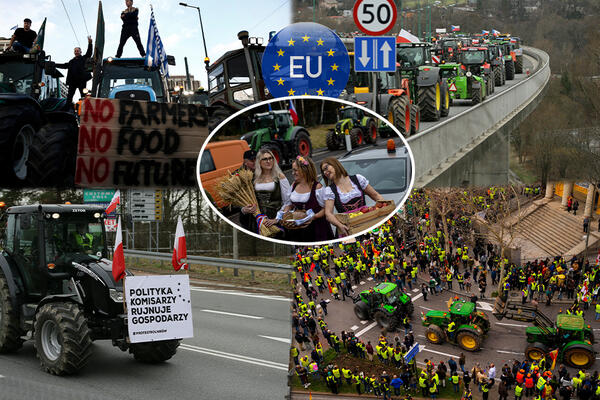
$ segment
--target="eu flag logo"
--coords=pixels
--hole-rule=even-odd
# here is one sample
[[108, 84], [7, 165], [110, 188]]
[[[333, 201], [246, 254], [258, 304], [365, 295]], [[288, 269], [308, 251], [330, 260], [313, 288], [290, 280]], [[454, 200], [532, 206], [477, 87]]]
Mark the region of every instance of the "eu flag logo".
[[265, 84], [271, 94], [275, 97], [310, 95], [335, 97], [339, 96], [346, 86], [350, 71], [350, 64], [347, 50], [340, 38], [330, 29], [319, 24], [307, 22], [303, 22], [290, 25], [277, 33], [270, 41], [265, 50], [262, 60], [262, 73]]

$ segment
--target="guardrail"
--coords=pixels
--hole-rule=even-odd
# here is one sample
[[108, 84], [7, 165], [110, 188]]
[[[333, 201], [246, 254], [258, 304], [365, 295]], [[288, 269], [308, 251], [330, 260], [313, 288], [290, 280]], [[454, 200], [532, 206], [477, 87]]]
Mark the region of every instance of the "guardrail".
[[[212, 257], [198, 256], [188, 256], [186, 260], [188, 264], [196, 264], [224, 268], [243, 269], [253, 271], [259, 271], [286, 274], [291, 274], [292, 270], [292, 265], [234, 259], [228, 259]], [[124, 252], [126, 257], [165, 261], [172, 261], [172, 253], [159, 253], [135, 250], [125, 250]]]
[[[422, 187], [433, 182], [440, 174], [452, 167], [452, 165], [480, 143], [492, 135], [518, 116], [522, 119], [538, 104], [551, 76], [548, 54], [541, 50], [529, 47], [523, 47], [524, 54], [536, 59], [539, 67], [529, 77], [479, 104], [470, 108], [412, 137], [407, 140], [413, 152], [415, 161], [415, 187]], [[506, 171], [508, 175], [508, 159], [498, 161], [507, 163]]]

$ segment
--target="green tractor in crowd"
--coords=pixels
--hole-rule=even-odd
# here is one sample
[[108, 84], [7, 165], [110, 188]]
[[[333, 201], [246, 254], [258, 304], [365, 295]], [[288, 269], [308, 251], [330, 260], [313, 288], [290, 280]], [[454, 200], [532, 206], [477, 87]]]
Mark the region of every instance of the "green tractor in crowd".
[[378, 129], [377, 124], [378, 120], [369, 115], [365, 115], [365, 112], [360, 108], [349, 106], [343, 106], [338, 111], [338, 120], [334, 129], [328, 132], [326, 138], [326, 143], [329, 150], [337, 150], [341, 148], [345, 148], [345, 135], [350, 135], [351, 145], [353, 149], [366, 143], [376, 143], [377, 139]]
[[149, 363], [156, 363], [168, 360], [175, 354], [180, 340], [166, 340], [131, 344], [128, 333], [127, 315], [124, 309], [123, 294], [123, 281], [115, 282], [112, 273], [112, 262], [107, 258], [109, 254], [104, 226], [103, 207], [87, 205], [45, 205], [13, 206], [6, 211], [5, 228], [2, 251], [0, 255], [0, 354], [16, 353], [27, 339], [33, 340], [37, 356], [44, 371], [56, 375], [77, 374], [90, 360], [93, 350], [93, 340], [107, 340], [123, 351], [130, 351], [136, 360]]
[[442, 76], [440, 68], [432, 64], [430, 44], [426, 43], [397, 43], [396, 48], [396, 56], [397, 62], [401, 71], [401, 78], [409, 79], [410, 85], [410, 92], [413, 102], [419, 106], [421, 119], [423, 121], [436, 121], [449, 114], [450, 98], [447, 82]]
[[393, 283], [386, 282], [379, 284], [371, 289], [360, 292], [353, 300], [355, 304], [354, 309], [355, 315], [361, 320], [374, 320], [383, 328], [391, 332], [401, 325], [405, 316], [410, 315], [414, 312], [414, 306], [409, 296], [403, 292]]
[[505, 67], [505, 80], [513, 80], [515, 76], [516, 70], [516, 64], [517, 58], [514, 49], [514, 45], [508, 37], [504, 37], [493, 42], [500, 47], [504, 61]]
[[[430, 343], [437, 344], [441, 344], [446, 341], [457, 345], [467, 351], [476, 351], [480, 350], [482, 342], [490, 328], [490, 323], [488, 317], [482, 312], [477, 310], [475, 303], [457, 299], [450, 299], [448, 303], [449, 305], [449, 311], [430, 310], [422, 316], [422, 324], [427, 327], [425, 334], [426, 338]], [[449, 333], [448, 326], [453, 322], [454, 324], [454, 330]]]
[[496, 297], [493, 313], [498, 320], [507, 319], [533, 323], [533, 327], [526, 327], [527, 344], [524, 353], [529, 360], [536, 361], [549, 357], [550, 352], [558, 349], [557, 362], [562, 362], [572, 367], [580, 369], [588, 369], [595, 363], [596, 353], [593, 346], [595, 340], [592, 328], [585, 321], [582, 316], [563, 314], [558, 314], [555, 322], [531, 304], [521, 304], [521, 295], [517, 292], [511, 292], [508, 296]]
[[308, 131], [304, 128], [300, 126], [294, 126], [290, 112], [287, 110], [273, 110], [267, 112], [255, 114], [252, 119], [255, 129], [243, 135], [241, 139], [247, 141], [251, 149], [257, 152], [262, 149], [268, 149], [273, 153], [278, 163], [288, 165], [298, 156], [312, 157], [312, 145]]

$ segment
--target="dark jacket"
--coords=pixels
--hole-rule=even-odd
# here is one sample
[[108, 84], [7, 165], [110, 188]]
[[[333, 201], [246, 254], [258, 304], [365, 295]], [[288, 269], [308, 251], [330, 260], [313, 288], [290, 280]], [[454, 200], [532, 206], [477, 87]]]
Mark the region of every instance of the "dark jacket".
[[127, 12], [127, 10], [124, 10], [121, 14], [121, 18], [123, 22], [123, 27], [128, 28], [138, 27], [138, 9], [134, 7], [133, 7], [131, 12]]
[[89, 43], [87, 50], [85, 54], [81, 56], [72, 58], [68, 63], [60, 64], [56, 64], [56, 68], [68, 69], [66, 84], [69, 86], [75, 85], [76, 87], [85, 86], [86, 82], [91, 79], [91, 74], [87, 72], [85, 68], [86, 60], [91, 56], [92, 52], [92, 43]]

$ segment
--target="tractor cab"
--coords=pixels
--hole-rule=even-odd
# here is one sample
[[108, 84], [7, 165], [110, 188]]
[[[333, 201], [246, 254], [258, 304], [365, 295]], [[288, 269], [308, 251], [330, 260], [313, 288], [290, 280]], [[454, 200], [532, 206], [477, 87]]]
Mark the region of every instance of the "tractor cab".
[[338, 121], [349, 119], [350, 119], [358, 123], [361, 121], [364, 116], [364, 111], [361, 109], [355, 107], [345, 106], [347, 107], [343, 107], [338, 110]]
[[457, 55], [459, 50], [462, 46], [462, 42], [455, 38], [444, 38], [439, 43], [439, 54], [442, 60], [449, 62], [456, 61]]
[[4, 94], [25, 95], [30, 96], [39, 101], [53, 97], [61, 97], [61, 85], [58, 79], [64, 75], [56, 69], [54, 62], [50, 61], [43, 51], [32, 54], [23, 54], [11, 52], [5, 52], [0, 54], [0, 94]]
[[403, 72], [406, 71], [414, 70], [424, 65], [431, 64], [431, 56], [430, 45], [427, 43], [396, 43], [396, 59], [399, 66]]
[[[134, 100], [164, 102], [170, 102], [171, 100], [166, 79], [161, 72], [159, 67], [146, 67], [144, 58], [109, 58], [104, 59], [94, 78], [92, 93], [94, 97]], [[175, 64], [174, 58], [168, 55], [170, 66]]]

